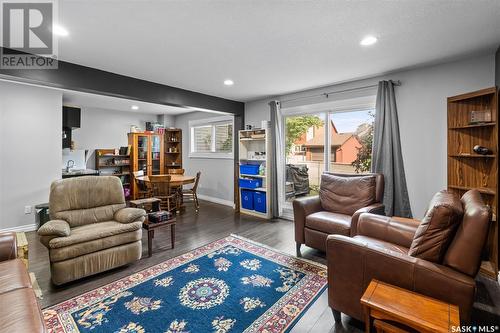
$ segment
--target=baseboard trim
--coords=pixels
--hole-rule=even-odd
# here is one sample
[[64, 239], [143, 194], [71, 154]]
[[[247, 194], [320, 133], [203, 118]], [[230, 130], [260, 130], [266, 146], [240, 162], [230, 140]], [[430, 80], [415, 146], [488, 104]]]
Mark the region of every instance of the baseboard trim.
[[24, 232], [33, 231], [37, 229], [37, 225], [35, 224], [28, 224], [30, 225], [25, 225], [13, 227], [8, 228], [0, 229], [1, 232]]
[[228, 206], [234, 209], [235, 207], [235, 206], [234, 202], [227, 200], [209, 196], [198, 194], [198, 198], [201, 200], [207, 201], [223, 205]]

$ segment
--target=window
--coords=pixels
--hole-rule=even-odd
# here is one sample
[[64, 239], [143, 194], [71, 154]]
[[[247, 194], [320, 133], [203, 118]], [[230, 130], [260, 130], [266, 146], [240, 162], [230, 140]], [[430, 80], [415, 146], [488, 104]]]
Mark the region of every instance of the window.
[[215, 117], [207, 119], [191, 121], [189, 122], [190, 132], [190, 157], [217, 158], [233, 158], [233, 117]]

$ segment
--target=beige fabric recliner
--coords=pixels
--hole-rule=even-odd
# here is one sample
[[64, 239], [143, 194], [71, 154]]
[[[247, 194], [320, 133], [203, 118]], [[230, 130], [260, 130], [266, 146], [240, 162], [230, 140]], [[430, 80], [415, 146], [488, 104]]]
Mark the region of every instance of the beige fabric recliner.
[[38, 231], [41, 243], [49, 249], [51, 276], [54, 284], [59, 285], [133, 262], [141, 258], [142, 250], [142, 224], [146, 215], [145, 210], [134, 208], [126, 208], [123, 188], [119, 178], [114, 176], [85, 176], [54, 181], [51, 185], [49, 203], [50, 216], [51, 220], [43, 225]]

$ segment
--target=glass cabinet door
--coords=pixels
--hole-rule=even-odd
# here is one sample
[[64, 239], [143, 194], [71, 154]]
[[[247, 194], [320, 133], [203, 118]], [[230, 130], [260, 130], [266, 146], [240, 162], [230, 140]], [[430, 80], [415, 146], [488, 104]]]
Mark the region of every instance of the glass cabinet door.
[[161, 137], [157, 135], [152, 135], [151, 138], [152, 142], [151, 151], [151, 158], [152, 164], [151, 173], [157, 175], [155, 174], [160, 174], [162, 173], [161, 168]]
[[148, 136], [138, 135], [137, 139], [138, 141], [137, 147], [138, 147], [137, 157], [138, 161], [138, 170], [143, 170], [144, 174], [148, 174], [148, 163], [147, 165], [148, 155], [149, 138]]

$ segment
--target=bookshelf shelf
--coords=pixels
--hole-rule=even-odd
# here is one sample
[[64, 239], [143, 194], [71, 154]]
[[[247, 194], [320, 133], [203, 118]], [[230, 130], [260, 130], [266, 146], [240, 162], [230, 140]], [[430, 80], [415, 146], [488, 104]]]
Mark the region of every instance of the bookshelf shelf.
[[[496, 279], [499, 267], [498, 230], [498, 223], [496, 219], [498, 200], [498, 161], [497, 157], [498, 151], [498, 93], [497, 86], [448, 98], [447, 104], [448, 116], [448, 189], [456, 193], [460, 196], [471, 189], [477, 189], [482, 195], [484, 201], [491, 207], [494, 218], [491, 223], [480, 272], [489, 277]], [[472, 111], [491, 111], [491, 122], [476, 124], [470, 124]], [[488, 155], [481, 155], [474, 153], [473, 148], [476, 144], [489, 149], [492, 153]]]

